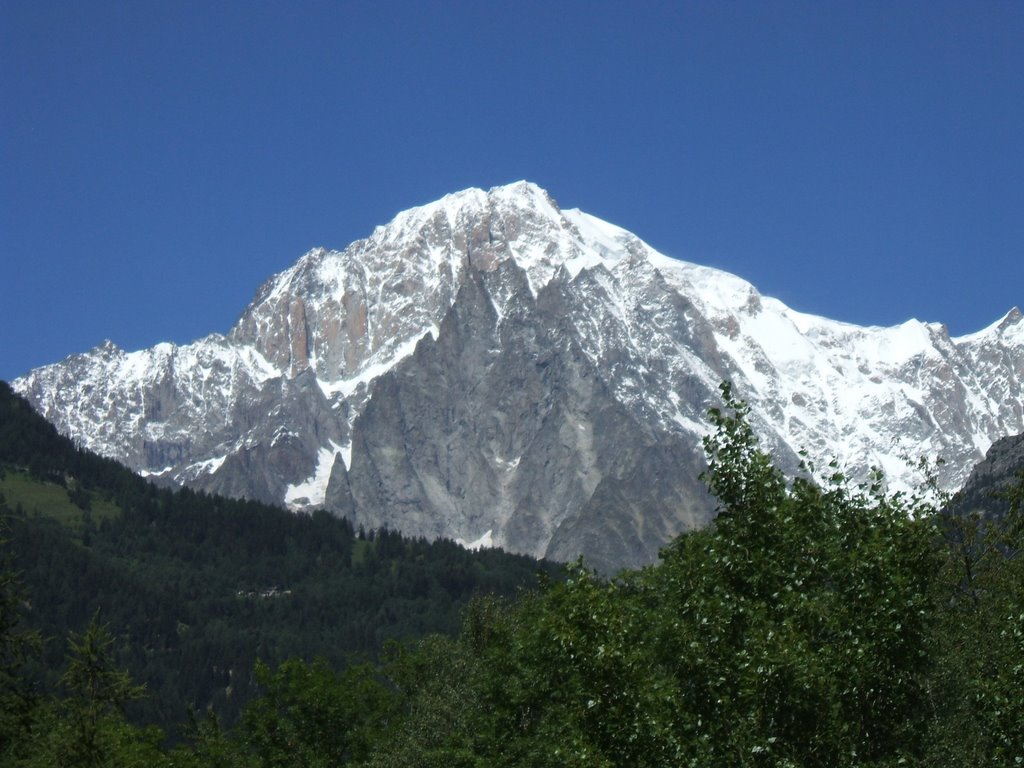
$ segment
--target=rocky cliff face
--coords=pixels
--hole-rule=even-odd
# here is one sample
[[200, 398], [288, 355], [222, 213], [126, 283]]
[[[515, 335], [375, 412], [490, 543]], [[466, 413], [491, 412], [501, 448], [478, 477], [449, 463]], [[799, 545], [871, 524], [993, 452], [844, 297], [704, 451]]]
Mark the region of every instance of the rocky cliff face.
[[968, 515], [977, 512], [987, 517], [1000, 518], [1009, 508], [1009, 502], [1003, 494], [1014, 484], [1021, 482], [1024, 471], [1024, 434], [1006, 437], [996, 441], [987, 452], [984, 460], [975, 466], [963, 487], [952, 499], [949, 508], [955, 514]]
[[1024, 323], [1017, 309], [977, 335], [951, 339], [943, 326], [912, 321], [893, 328], [863, 328], [795, 312], [734, 275], [661, 256], [634, 235], [576, 210], [562, 210], [537, 186], [521, 183], [486, 191], [468, 190], [404, 213], [341, 252], [316, 249], [264, 285], [231, 332], [179, 347], [167, 344], [130, 354], [108, 344], [19, 378], [14, 384], [51, 422], [86, 446], [166, 481], [305, 508], [324, 505], [368, 527], [387, 525], [412, 535], [445, 536], [565, 560], [582, 553], [603, 569], [647, 563], [674, 534], [708, 522], [714, 509], [699, 480], [706, 415], [724, 378], [751, 404], [756, 429], [784, 466], [795, 469], [802, 447], [821, 466], [836, 456], [855, 474], [880, 465], [898, 487], [917, 482], [901, 456], [942, 455], [946, 487], [957, 487], [996, 438], [1024, 431]]

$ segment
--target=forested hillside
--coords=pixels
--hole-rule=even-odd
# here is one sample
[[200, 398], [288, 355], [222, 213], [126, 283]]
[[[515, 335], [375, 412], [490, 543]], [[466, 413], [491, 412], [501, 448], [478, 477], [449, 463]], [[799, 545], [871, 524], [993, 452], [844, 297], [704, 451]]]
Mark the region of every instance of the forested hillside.
[[[660, 564], [605, 580], [577, 562], [563, 582], [543, 579], [540, 590], [513, 599], [479, 597], [463, 612], [461, 630], [455, 638], [433, 635], [393, 648], [373, 664], [338, 666], [326, 661], [290, 660], [276, 666], [257, 663], [253, 676], [260, 689], [234, 726], [200, 717], [186, 742], [169, 751], [159, 746], [159, 733], [126, 724], [122, 704], [139, 695], [111, 653], [117, 642], [95, 621], [71, 645], [60, 698], [5, 698], [2, 722], [9, 745], [0, 760], [18, 766], [65, 764], [144, 766], [524, 766], [1019, 766], [1024, 757], [1024, 567], [1024, 483], [1008, 487], [1006, 514], [985, 523], [938, 512], [939, 497], [885, 493], [883, 477], [853, 488], [835, 467], [811, 469], [806, 477], [788, 481], [759, 448], [743, 406], [722, 389], [727, 408], [710, 414], [717, 430], [705, 443], [709, 464], [706, 479], [720, 506], [715, 527], [682, 536], [663, 552]], [[3, 585], [4, 674], [24, 688], [32, 678], [10, 661], [33, 645], [8, 618], [20, 612], [17, 584], [9, 579]]]
[[68, 632], [84, 630], [94, 615], [114, 633], [113, 660], [147, 687], [148, 695], [129, 709], [134, 722], [156, 722], [169, 730], [185, 720], [189, 706], [201, 712], [211, 707], [224, 722], [233, 722], [255, 688], [252, 673], [257, 658], [274, 665], [288, 659], [322, 656], [340, 668], [352, 656], [375, 658], [387, 640], [458, 631], [461, 611], [471, 597], [484, 594], [514, 595], [519, 588], [534, 585], [538, 562], [492, 549], [470, 553], [453, 542], [413, 540], [388, 531], [356, 531], [344, 520], [322, 513], [295, 515], [275, 507], [214, 497], [192, 491], [159, 489], [115, 463], [77, 449], [3, 384], [0, 388], [0, 513], [5, 521], [4, 553], [26, 593], [25, 621], [47, 640], [30, 668], [44, 684], [54, 684], [65, 653]]

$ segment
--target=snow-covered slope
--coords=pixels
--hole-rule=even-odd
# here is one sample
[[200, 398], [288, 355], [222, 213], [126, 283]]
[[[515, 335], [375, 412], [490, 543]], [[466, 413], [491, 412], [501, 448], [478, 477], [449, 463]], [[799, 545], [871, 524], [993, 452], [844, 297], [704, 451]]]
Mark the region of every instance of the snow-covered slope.
[[791, 468], [801, 448], [820, 466], [837, 456], [855, 474], [878, 464], [900, 488], [918, 482], [903, 456], [943, 456], [943, 483], [957, 487], [995, 439], [1024, 431], [1024, 324], [1017, 309], [978, 334], [951, 339], [943, 326], [910, 321], [894, 328], [858, 327], [796, 312], [733, 275], [659, 255], [633, 234], [577, 210], [561, 210], [541, 188], [522, 182], [484, 192], [472, 188], [402, 214], [342, 251], [314, 250], [265, 284], [227, 336], [213, 335], [189, 345], [126, 353], [109, 344], [34, 371], [13, 383], [47, 418], [84, 445], [150, 475], [215, 491], [308, 507], [325, 504], [368, 525], [388, 525], [415, 534], [488, 542], [533, 553], [569, 558], [582, 551], [608, 567], [648, 561], [671, 535], [708, 520], [713, 508], [699, 487], [700, 439], [720, 381], [728, 378], [748, 403], [763, 441]]

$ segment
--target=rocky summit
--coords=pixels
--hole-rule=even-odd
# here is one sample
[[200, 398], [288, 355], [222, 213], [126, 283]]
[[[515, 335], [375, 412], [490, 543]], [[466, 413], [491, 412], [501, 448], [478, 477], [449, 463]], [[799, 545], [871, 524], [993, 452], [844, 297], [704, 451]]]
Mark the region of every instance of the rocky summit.
[[715, 509], [700, 480], [707, 409], [718, 403], [718, 385], [726, 379], [750, 406], [753, 425], [784, 468], [797, 470], [801, 449], [819, 467], [836, 458], [854, 477], [881, 466], [894, 488], [915, 486], [914, 458], [942, 456], [941, 484], [957, 488], [996, 439], [1024, 431], [1024, 323], [1017, 308], [978, 333], [952, 339], [943, 325], [912, 320], [895, 327], [860, 327], [794, 311], [734, 275], [660, 255], [635, 235], [577, 210], [561, 209], [542, 188], [522, 182], [485, 191], [471, 188], [401, 214], [342, 251], [314, 249], [263, 285], [228, 335], [215, 334], [190, 344], [126, 352], [109, 343], [18, 378], [13, 384], [50, 422], [85, 446], [158, 480], [305, 509], [324, 506], [370, 529], [385, 526], [410, 535], [448, 538], [567, 561], [581, 554], [602, 570], [648, 563], [675, 534], [710, 521]]

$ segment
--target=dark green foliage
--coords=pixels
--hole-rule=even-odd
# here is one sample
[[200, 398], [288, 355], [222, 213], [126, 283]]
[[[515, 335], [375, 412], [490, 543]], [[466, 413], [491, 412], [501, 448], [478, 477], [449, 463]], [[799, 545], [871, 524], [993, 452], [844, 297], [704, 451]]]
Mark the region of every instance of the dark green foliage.
[[[706, 441], [709, 486], [720, 502], [715, 526], [682, 536], [663, 552], [661, 564], [607, 581], [576, 562], [561, 580], [541, 579], [540, 589], [513, 599], [480, 595], [461, 611], [461, 631], [454, 637], [434, 635], [390, 646], [373, 664], [291, 660], [230, 672], [224, 686], [246, 681], [258, 691], [237, 724], [225, 729], [215, 717], [198, 717], [184, 743], [169, 754], [157, 750], [158, 732], [132, 727], [110, 706], [97, 719], [97, 741], [118, 764], [281, 768], [348, 765], [378, 768], [765, 766], [1018, 766], [1024, 763], [1024, 549], [1024, 480], [1008, 490], [1008, 510], [995, 520], [939, 514], [925, 497], [884, 493], [881, 477], [854, 487], [832, 466], [822, 480], [784, 478], [757, 445], [742, 405], [723, 389], [726, 408], [710, 414], [717, 431]], [[385, 531], [363, 537], [321, 515], [263, 537], [271, 515], [254, 528], [226, 502], [211, 500], [226, 517], [212, 525], [163, 505], [142, 514], [123, 556], [112, 550], [105, 563], [128, 557], [139, 573], [168, 558], [190, 558], [205, 582], [204, 547], [216, 547], [222, 524], [245, 557], [232, 564], [252, 585], [262, 585], [264, 558], [289, 598], [245, 594], [222, 603], [203, 634], [231, 636], [233, 610], [257, 627], [278, 614], [301, 628], [304, 615], [290, 606], [305, 605], [323, 636], [331, 634], [332, 590], [316, 591], [338, 569], [368, 574], [362, 588], [375, 592], [375, 606], [413, 617], [418, 597], [472, 583], [473, 563], [444, 542], [436, 550]], [[73, 753], [58, 745], [88, 743], [67, 715], [84, 700], [80, 694], [62, 702], [41, 701], [20, 734], [13, 765], [43, 765]], [[91, 548], [61, 538], [61, 525], [37, 520], [42, 549], [70, 558], [122, 540], [113, 520], [98, 527]], [[331, 567], [305, 580], [289, 553], [306, 547]], [[254, 643], [272, 660], [274, 632], [263, 629], [231, 652], [244, 659]], [[435, 557], [446, 564], [444, 578], [414, 567]], [[190, 532], [176, 555], [164, 527]], [[128, 647], [152, 641], [133, 636], [130, 623], [123, 639]], [[160, 596], [174, 606], [181, 587]], [[76, 658], [93, 656], [78, 639]], [[166, 633], [188, 637], [180, 622]], [[159, 626], [159, 610], [146, 620]]]
[[101, 625], [97, 613], [82, 634], [72, 633], [69, 639], [69, 654], [66, 668], [60, 681], [67, 694], [62, 703], [65, 737], [58, 741], [58, 756], [60, 764], [89, 766], [111, 764], [118, 748], [109, 743], [110, 730], [117, 731], [118, 715], [123, 715], [125, 704], [144, 696], [144, 688], [133, 683], [129, 675], [116, 667], [112, 650], [115, 641], [105, 626]]
[[731, 402], [727, 389], [724, 396], [733, 413], [711, 413], [718, 432], [707, 441], [709, 460], [708, 483], [721, 505], [715, 529], [685, 537], [665, 553], [663, 567], [646, 575], [651, 610], [660, 616], [661, 655], [672, 664], [685, 706], [684, 729], [691, 734], [688, 759], [698, 764], [720, 763], [739, 753], [745, 765], [782, 764], [830, 766], [892, 763], [920, 754], [927, 715], [925, 694], [929, 663], [928, 645], [934, 606], [930, 588], [940, 565], [930, 524], [919, 519], [926, 510], [918, 500], [880, 494], [878, 486], [850, 491], [843, 478], [834, 474], [825, 487], [803, 478], [788, 486], [764, 453], [758, 451], [742, 405]]
[[274, 768], [296, 766], [341, 765], [366, 758], [373, 743], [382, 739], [390, 720], [395, 696], [380, 683], [372, 666], [365, 664], [350, 665], [337, 674], [321, 658], [310, 664], [292, 659], [273, 671], [260, 662], [256, 668], [256, 679], [264, 693], [248, 707], [238, 729], [241, 751], [248, 756], [251, 764]]
[[939, 629], [936, 635], [937, 672], [932, 683], [938, 721], [943, 727], [936, 729], [930, 764], [939, 766], [1024, 765], [1024, 565], [1024, 474], [1003, 492], [998, 517], [986, 519], [976, 515], [944, 515], [942, 520], [948, 555], [937, 589], [947, 608], [938, 615]]
[[431, 746], [434, 765], [587, 766], [796, 766], [1019, 765], [1022, 758], [1024, 591], [1019, 557], [1019, 499], [1004, 522], [979, 530], [973, 544], [990, 554], [976, 563], [972, 597], [966, 600], [957, 562], [961, 556], [926, 497], [884, 494], [880, 477], [865, 487], [852, 487], [832, 466], [825, 481], [785, 480], [757, 445], [743, 407], [723, 391], [727, 408], [711, 414], [718, 431], [708, 440], [708, 484], [721, 502], [715, 527], [683, 536], [664, 552], [661, 565], [605, 582], [577, 563], [566, 581], [512, 603], [482, 599], [469, 607], [460, 639], [443, 647], [422, 645], [406, 665], [433, 670], [433, 680], [410, 696], [390, 741], [380, 744], [371, 765], [396, 765]]
[[4, 499], [0, 496], [0, 765], [10, 757], [8, 746], [20, 742], [28, 735], [34, 710], [38, 702], [36, 687], [25, 670], [26, 663], [37, 655], [40, 644], [38, 633], [27, 628], [25, 622], [26, 596], [13, 566], [12, 559], [6, 551], [6, 519], [8, 512]]
[[[259, 685], [252, 672], [258, 658], [275, 665], [291, 657], [311, 659], [319, 654], [340, 668], [354, 652], [373, 658], [386, 641], [437, 632], [453, 634], [459, 629], [461, 608], [476, 594], [510, 594], [533, 582], [538, 565], [534, 560], [497, 551], [468, 552], [451, 541], [410, 540], [386, 530], [360, 536], [347, 522], [323, 512], [296, 515], [265, 505], [155, 487], [119, 465], [77, 450], [0, 382], [0, 470], [7, 473], [6, 483], [34, 505], [7, 513], [10, 529], [2, 553], [19, 573], [32, 610], [24, 614], [49, 642], [31, 671], [50, 688], [56, 687], [67, 632], [83, 628], [98, 609], [117, 640], [116, 663], [146, 685], [150, 695], [128, 706], [131, 721], [155, 722], [173, 735], [190, 707], [201, 712], [212, 706], [226, 723], [233, 723]], [[60, 506], [52, 515], [46, 499]]]
[[28, 471], [34, 478], [64, 485], [67, 477], [78, 478], [87, 488], [94, 487], [117, 490], [138, 486], [141, 480], [117, 463], [78, 448], [69, 440], [61, 436], [55, 428], [34, 412], [28, 402], [14, 394], [7, 383], [0, 381], [0, 468], [13, 467]]
[[386, 678], [387, 689], [392, 693], [389, 727], [374, 744], [368, 764], [376, 768], [470, 768], [489, 765], [477, 754], [487, 735], [475, 731], [484, 701], [476, 691], [483, 668], [480, 659], [466, 650], [465, 646], [446, 637], [432, 636], [419, 641], [415, 647], [392, 646], [380, 671]]
[[[81, 635], [72, 634], [69, 640], [69, 650], [61, 680], [64, 695], [60, 698], [37, 695], [21, 698], [6, 696], [0, 699], [0, 719], [6, 727], [0, 740], [0, 765], [22, 768], [82, 767], [157, 768], [168, 763], [160, 747], [164, 734], [154, 726], [141, 728], [130, 725], [124, 718], [123, 707], [126, 702], [143, 695], [143, 688], [133, 683], [128, 675], [115, 666], [112, 650], [115, 640], [95, 618]], [[0, 637], [0, 642], [10, 646], [12, 639], [18, 643], [17, 631], [12, 635], [9, 627]], [[24, 675], [16, 675], [3, 682], [20, 686], [26, 682]]]

